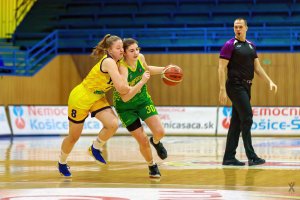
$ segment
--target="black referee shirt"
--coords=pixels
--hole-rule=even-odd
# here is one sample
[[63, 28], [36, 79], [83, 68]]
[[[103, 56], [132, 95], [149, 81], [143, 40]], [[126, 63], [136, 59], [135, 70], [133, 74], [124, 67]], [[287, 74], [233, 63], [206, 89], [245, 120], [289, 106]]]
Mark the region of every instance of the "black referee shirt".
[[256, 52], [256, 48], [254, 44], [251, 42], [247, 40], [244, 42], [240, 41], [235, 38], [232, 38], [225, 43], [221, 50], [220, 54], [220, 58], [229, 60], [228, 66], [228, 79], [248, 80], [252, 80], [254, 77], [254, 60], [258, 57]]

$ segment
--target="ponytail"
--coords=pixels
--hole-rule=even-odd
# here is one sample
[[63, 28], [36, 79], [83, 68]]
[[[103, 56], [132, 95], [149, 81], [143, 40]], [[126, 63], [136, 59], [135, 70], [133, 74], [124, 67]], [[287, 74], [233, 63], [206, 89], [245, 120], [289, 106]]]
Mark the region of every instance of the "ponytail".
[[107, 53], [107, 49], [108, 49], [112, 46], [114, 42], [122, 39], [119, 37], [114, 35], [106, 34], [103, 38], [93, 49], [92, 54], [91, 52], [91, 57], [93, 57], [97, 59], [99, 59], [104, 55]]

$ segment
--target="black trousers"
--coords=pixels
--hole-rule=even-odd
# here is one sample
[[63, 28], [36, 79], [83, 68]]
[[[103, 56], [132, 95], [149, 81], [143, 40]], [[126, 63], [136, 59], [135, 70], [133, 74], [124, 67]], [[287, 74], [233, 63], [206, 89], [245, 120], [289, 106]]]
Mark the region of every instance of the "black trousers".
[[226, 92], [232, 103], [232, 117], [230, 122], [230, 126], [228, 132], [225, 152], [223, 160], [227, 160], [234, 159], [236, 154], [236, 150], [238, 146], [240, 134], [242, 131], [242, 137], [246, 154], [248, 159], [252, 159], [257, 157], [257, 156], [252, 145], [251, 131], [251, 127], [253, 122], [252, 118], [253, 116], [252, 109], [250, 101], [251, 97], [251, 84], [245, 82], [241, 80], [240, 81], [234, 80], [235, 81], [227, 80], [226, 85]]

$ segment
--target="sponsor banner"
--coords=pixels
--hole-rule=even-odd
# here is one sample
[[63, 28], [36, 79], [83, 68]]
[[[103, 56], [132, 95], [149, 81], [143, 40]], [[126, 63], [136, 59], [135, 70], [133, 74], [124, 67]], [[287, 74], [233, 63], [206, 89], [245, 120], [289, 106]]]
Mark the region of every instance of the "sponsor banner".
[[[67, 106], [9, 106], [12, 128], [14, 134], [68, 134], [68, 121], [67, 117], [68, 111]], [[182, 134], [186, 133], [203, 134], [215, 134], [216, 130], [216, 123], [217, 107], [157, 107], [160, 116], [167, 133], [178, 133]], [[101, 122], [94, 118], [88, 117], [85, 122], [83, 133], [98, 133], [102, 126]], [[121, 122], [119, 122], [119, 126], [118, 133], [124, 133], [129, 134], [126, 128], [122, 127]], [[150, 133], [149, 128], [143, 123], [146, 132]]]
[[11, 132], [8, 121], [6, 114], [5, 108], [4, 106], [0, 106], [0, 128], [1, 126], [0, 131], [0, 135], [4, 135], [11, 134]]
[[68, 111], [66, 106], [9, 106], [9, 110], [11, 123], [13, 134], [59, 134], [68, 132], [68, 118], [67, 120]]
[[[160, 116], [163, 125], [165, 129], [166, 133], [191, 134], [216, 134], [216, 127], [217, 107], [157, 107], [157, 110]], [[146, 132], [150, 133], [149, 128], [145, 128]]]
[[[14, 134], [68, 134], [69, 127], [68, 114], [68, 106], [9, 106], [9, 110], [11, 121], [12, 129]], [[98, 133], [101, 128], [102, 128], [102, 124], [98, 120], [88, 117], [85, 122], [84, 127], [83, 133]]]
[[[281, 134], [291, 134], [300, 135], [300, 107], [252, 107], [253, 112], [253, 116], [252, 133], [255, 134], [268, 134], [272, 135]], [[232, 107], [219, 107], [218, 114], [218, 121], [217, 134], [227, 134], [228, 129], [230, 124], [230, 121], [232, 113]]]

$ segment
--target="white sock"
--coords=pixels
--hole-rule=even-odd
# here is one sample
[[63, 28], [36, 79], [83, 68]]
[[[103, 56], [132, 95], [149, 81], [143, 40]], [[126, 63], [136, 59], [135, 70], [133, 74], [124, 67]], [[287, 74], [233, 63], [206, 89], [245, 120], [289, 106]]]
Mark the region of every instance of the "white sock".
[[151, 161], [146, 163], [148, 163], [148, 166], [152, 166], [156, 164], [152, 159]]
[[106, 141], [101, 140], [98, 136], [97, 138], [94, 142], [93, 140], [93, 146], [94, 148], [99, 150], [103, 147], [106, 142]]
[[67, 163], [67, 159], [69, 155], [69, 154], [64, 153], [61, 149], [61, 152], [59, 158], [59, 163], [62, 164], [66, 164]]
[[154, 136], [153, 139], [154, 144], [157, 144], [161, 141], [157, 140], [159, 141], [155, 140]]

